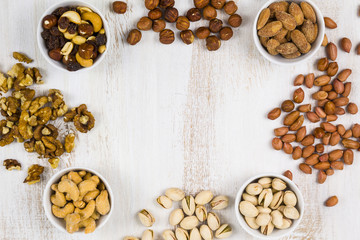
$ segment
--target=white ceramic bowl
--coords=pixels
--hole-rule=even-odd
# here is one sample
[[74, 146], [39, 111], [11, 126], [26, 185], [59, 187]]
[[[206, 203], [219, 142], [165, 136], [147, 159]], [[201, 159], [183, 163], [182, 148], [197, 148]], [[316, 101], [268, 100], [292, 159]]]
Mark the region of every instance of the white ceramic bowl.
[[[248, 180], [242, 185], [237, 194], [235, 201], [235, 213], [238, 221], [240, 225], [246, 232], [255, 237], [262, 239], [277, 239], [289, 234], [295, 230], [301, 221], [304, 214], [304, 200], [302, 194], [299, 189], [294, 182], [282, 175], [274, 173], [263, 173], [265, 174], [260, 174], [253, 177]], [[262, 177], [279, 178], [286, 182], [287, 186], [291, 190], [296, 194], [298, 201], [296, 207], [299, 211], [300, 215], [300, 218], [296, 220], [293, 220], [291, 227], [287, 229], [281, 230], [274, 228], [274, 231], [268, 236], [262, 234], [259, 229], [255, 230], [249, 227], [246, 222], [243, 216], [239, 211], [238, 207], [241, 200], [243, 194], [248, 184], [255, 182]]]
[[44, 30], [42, 26], [42, 21], [45, 16], [51, 14], [55, 10], [60, 7], [73, 6], [84, 6], [88, 7], [100, 16], [103, 22], [103, 27], [105, 30], [107, 38], [106, 49], [104, 53], [98, 55], [94, 62], [93, 66], [86, 68], [82, 68], [75, 72], [84, 71], [92, 69], [96, 67], [105, 57], [109, 49], [110, 44], [109, 43], [109, 27], [107, 22], [101, 12], [97, 8], [90, 4], [86, 2], [82, 1], [62, 1], [53, 5], [44, 12], [39, 21], [37, 28], [37, 40], [39, 49], [41, 53], [48, 62], [54, 67], [67, 72], [72, 72], [67, 70], [65, 66], [62, 62], [56, 61], [50, 58], [48, 54], [48, 50], [45, 45], [44, 39], [41, 36], [41, 32]]
[[[47, 183], [43, 195], [43, 205], [45, 212], [45, 214], [50, 222], [58, 229], [63, 232], [67, 233], [65, 225], [65, 221], [56, 217], [52, 214], [51, 208], [52, 204], [50, 200], [52, 193], [51, 185], [60, 181], [61, 177], [71, 171], [79, 171], [84, 170], [93, 174], [99, 177], [99, 178], [104, 184], [109, 195], [110, 203], [111, 208], [108, 214], [100, 217], [100, 219], [96, 221], [97, 224], [95, 232], [99, 229], [104, 226], [109, 219], [113, 211], [114, 207], [114, 200], [113, 193], [111, 189], [109, 184], [103, 176], [94, 170], [88, 168], [80, 167], [70, 167], [72, 168], [67, 168], [57, 173], [53, 176], [50, 179]], [[84, 234], [81, 228], [78, 232], [72, 234]]]
[[[325, 25], [322, 13], [316, 5], [310, 0], [303, 0], [309, 3], [313, 8], [317, 16], [318, 30], [318, 36], [316, 40], [312, 45], [311, 49], [308, 53], [304, 54], [297, 58], [293, 59], [287, 59], [279, 55], [274, 56], [268, 53], [266, 49], [262, 45], [257, 34], [258, 30], [257, 29], [257, 22], [260, 14], [262, 10], [268, 7], [272, 3], [280, 0], [269, 0], [261, 7], [258, 13], [255, 18], [253, 26], [253, 36], [255, 44], [259, 52], [268, 60], [273, 63], [281, 65], [292, 65], [303, 62], [307, 60], [313, 56], [320, 48], [322, 43], [325, 31]], [[298, 0], [293, 0], [288, 2], [294, 2], [299, 3], [304, 1]]]

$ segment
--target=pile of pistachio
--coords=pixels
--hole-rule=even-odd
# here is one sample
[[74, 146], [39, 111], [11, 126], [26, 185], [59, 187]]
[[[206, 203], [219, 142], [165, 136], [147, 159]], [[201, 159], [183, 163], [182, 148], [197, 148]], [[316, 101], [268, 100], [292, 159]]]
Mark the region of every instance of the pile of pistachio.
[[[215, 197], [211, 191], [203, 191], [199, 193], [194, 197], [191, 194], [186, 196], [183, 190], [176, 188], [171, 188], [166, 190], [165, 194], [157, 198], [158, 204], [165, 209], [169, 209], [173, 207], [173, 202], [180, 202], [180, 207], [175, 209], [170, 213], [169, 220], [169, 224], [175, 228], [175, 230], [168, 229], [162, 232], [162, 238], [165, 240], [192, 240], [211, 239], [215, 238], [222, 239], [230, 237], [232, 233], [232, 227], [228, 224], [221, 224], [219, 217], [214, 211], [208, 212], [208, 209], [215, 210], [220, 210], [225, 209], [228, 205], [229, 200], [228, 197], [220, 195]], [[148, 210], [144, 209], [137, 214], [142, 224], [146, 227], [152, 227], [156, 220]], [[152, 229], [148, 229], [143, 232], [141, 239], [144, 240], [154, 240], [154, 233]], [[128, 236], [123, 239], [126, 240], [138, 240], [138, 237]]]
[[274, 228], [280, 229], [280, 230], [289, 228], [292, 224], [292, 221], [300, 218], [300, 213], [296, 207], [297, 203], [297, 196], [293, 191], [289, 190], [287, 184], [282, 180], [278, 178], [262, 177], [257, 182], [251, 183], [247, 186], [242, 196], [242, 200], [239, 204], [239, 210], [249, 227], [256, 230], [260, 228], [261, 233], [265, 235], [269, 235], [273, 232]]

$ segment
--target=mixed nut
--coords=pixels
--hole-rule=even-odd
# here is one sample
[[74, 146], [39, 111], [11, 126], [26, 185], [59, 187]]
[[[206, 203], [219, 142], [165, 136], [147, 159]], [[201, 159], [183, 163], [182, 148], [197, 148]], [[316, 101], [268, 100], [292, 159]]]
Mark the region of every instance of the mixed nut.
[[41, 35], [45, 42], [45, 45], [48, 50], [48, 54], [51, 59], [62, 62], [68, 71], [76, 71], [82, 68], [91, 67], [98, 56], [106, 51], [107, 38], [101, 17], [88, 7], [80, 6], [77, 7], [71, 6], [69, 7], [61, 7], [57, 9], [51, 14], [44, 17], [42, 23], [43, 31]]
[[[147, 31], [152, 29], [155, 32], [159, 33], [159, 41], [163, 44], [172, 44], [175, 40], [175, 32], [166, 27], [167, 23], [176, 23], [176, 29], [180, 31], [180, 37], [183, 42], [188, 45], [193, 43], [195, 36], [200, 39], [206, 39], [206, 46], [209, 51], [217, 51], [221, 46], [221, 41], [226, 41], [232, 38], [233, 34], [232, 28], [236, 28], [240, 26], [242, 22], [242, 19], [240, 15], [236, 14], [238, 7], [234, 1], [218, 0], [212, 0], [211, 2], [208, 0], [194, 0], [195, 8], [192, 8], [187, 11], [186, 15], [182, 16], [179, 15], [179, 11], [174, 7], [176, 1], [172, 0], [145, 0], [145, 6], [149, 11], [147, 16], [141, 17], [137, 24], [137, 29], [130, 30], [127, 41], [130, 45], [135, 45], [141, 40], [142, 36], [141, 31]], [[189, 29], [191, 22], [196, 22], [201, 20], [202, 18], [210, 22], [208, 26], [199, 27], [195, 32]], [[224, 26], [223, 21], [217, 18], [217, 10], [223, 10], [229, 17], [227, 22], [229, 26]]]
[[304, 1], [299, 4], [295, 2], [279, 1], [271, 4], [266, 8], [262, 10], [257, 21], [257, 29], [260, 42], [268, 52], [270, 55], [280, 55], [285, 58], [291, 59], [299, 57], [303, 54], [308, 53], [311, 49], [313, 44], [318, 36], [318, 27], [316, 14], [313, 8], [309, 3]]
[[94, 232], [96, 227], [96, 221], [109, 213], [111, 208], [110, 204], [109, 195], [103, 182], [99, 178], [99, 177], [89, 172], [84, 171], [72, 171], [62, 176], [59, 182], [51, 186], [52, 192], [50, 199], [52, 204], [51, 209], [54, 216], [65, 220], [67, 232], [72, 233], [79, 231], [80, 228], [85, 228], [84, 230], [85, 234]]
[[269, 235], [273, 232], [274, 228], [280, 229], [280, 230], [289, 228], [292, 225], [293, 221], [300, 218], [300, 214], [297, 205], [297, 196], [287, 185], [283, 180], [279, 178], [263, 177], [254, 182], [247, 185], [240, 201], [239, 206], [239, 210], [249, 227], [256, 230], [259, 229], [262, 234]]
[[[214, 211], [221, 210], [227, 208], [229, 201], [228, 197], [221, 195], [215, 197], [211, 191], [203, 191], [197, 194], [195, 197], [191, 195], [186, 195], [184, 191], [178, 188], [170, 188], [166, 190], [165, 194], [157, 198], [157, 201], [160, 206], [165, 209], [169, 209], [173, 206], [173, 202], [180, 202], [180, 207], [175, 209], [170, 213], [169, 220], [169, 224], [175, 228], [175, 230], [168, 229], [162, 232], [162, 238], [165, 240], [199, 240], [204, 239], [209, 240], [214, 238], [222, 239], [230, 237], [232, 233], [232, 227], [228, 224], [222, 224], [218, 216]], [[139, 221], [146, 227], [152, 227], [156, 220], [148, 210], [144, 209], [138, 213]], [[148, 229], [143, 232], [141, 240], [154, 240], [154, 232]], [[138, 238], [133, 236], [126, 236], [123, 240], [138, 240]], [[213, 211], [208, 212], [209, 208]]]

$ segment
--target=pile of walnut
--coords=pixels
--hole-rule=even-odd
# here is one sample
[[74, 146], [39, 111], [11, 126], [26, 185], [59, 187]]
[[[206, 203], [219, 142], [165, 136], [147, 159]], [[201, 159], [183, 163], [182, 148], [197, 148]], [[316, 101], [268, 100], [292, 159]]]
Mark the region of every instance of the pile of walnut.
[[76, 71], [84, 67], [90, 67], [98, 56], [98, 54], [104, 53], [106, 49], [106, 44], [107, 40], [101, 17], [96, 13], [87, 7], [80, 6], [78, 7], [61, 7], [55, 10], [52, 14], [45, 16], [42, 22], [42, 26], [44, 30], [41, 35], [45, 42], [45, 46], [49, 50], [48, 54], [53, 60], [60, 61], [64, 64], [69, 71]]
[[103, 182], [100, 181], [99, 177], [88, 172], [84, 171], [74, 172], [76, 171], [72, 171], [63, 176], [58, 184], [54, 184], [50, 187], [53, 191], [53, 196], [51, 194], [52, 212], [55, 217], [64, 219], [66, 223], [66, 229], [68, 233], [73, 233], [79, 230], [79, 228], [85, 228], [85, 234], [92, 233], [96, 227], [96, 222], [100, 217], [109, 213], [110, 209], [110, 203], [108, 193]]
[[[64, 122], [73, 122], [77, 130], [83, 133], [90, 131], [94, 127], [95, 121], [93, 116], [87, 109], [86, 105], [83, 104], [76, 108], [69, 110], [60, 91], [55, 89], [50, 89], [48, 95], [35, 97], [35, 90], [28, 88], [35, 83], [42, 83], [42, 76], [37, 68], [26, 68], [20, 63], [16, 63], [7, 74], [0, 73], [0, 91], [6, 93], [11, 91], [11, 95], [7, 97], [0, 97], [0, 105], [1, 115], [7, 119], [0, 120], [0, 148], [10, 144], [16, 140], [19, 143], [24, 143], [25, 150], [28, 152], [36, 152], [40, 158], [47, 158], [52, 168], [57, 168], [59, 162], [59, 158], [65, 151], [69, 153], [73, 150], [75, 137], [74, 133], [68, 134], [63, 141], [58, 139], [58, 129], [49, 122], [64, 116]], [[31, 184], [40, 181], [40, 175], [44, 168], [38, 165], [32, 165], [29, 170], [29, 175], [24, 182]], [[22, 54], [14, 53], [14, 58], [26, 62], [31, 62], [32, 60]]]
[[[147, 31], [152, 29], [155, 32], [159, 33], [159, 39], [162, 44], [169, 44], [173, 43], [175, 39], [175, 35], [173, 31], [165, 26], [168, 23], [176, 23], [176, 27], [180, 32], [180, 36], [183, 42], [188, 45], [193, 43], [195, 36], [200, 39], [206, 39], [206, 46], [209, 51], [217, 51], [221, 46], [221, 40], [226, 41], [233, 37], [233, 28], [237, 28], [242, 24], [242, 19], [240, 15], [236, 14], [238, 7], [234, 1], [218, 0], [194, 0], [195, 7], [188, 10], [185, 16], [179, 16], [178, 9], [174, 8], [175, 2], [174, 0], [145, 0], [145, 6], [149, 11], [148, 16], [142, 17], [137, 24], [137, 29], [131, 30], [126, 41], [131, 45], [136, 45], [141, 39], [142, 35], [140, 31]], [[199, 21], [203, 18], [209, 21], [209, 25], [198, 28], [195, 32], [189, 29], [190, 23]], [[227, 22], [229, 26], [223, 26], [223, 21], [217, 18], [217, 10], [223, 10], [229, 17]], [[113, 6], [115, 12], [122, 13], [124, 12], [125, 4], [121, 4], [117, 1]]]
[[[326, 71], [326, 74], [315, 77], [314, 72], [305, 76], [301, 74], [297, 76], [294, 82], [295, 87], [303, 85], [310, 89], [314, 86], [318, 87], [317, 91], [312, 94], [312, 98], [318, 102], [314, 108], [309, 104], [304, 104], [300, 105], [295, 110], [295, 104], [300, 104], [304, 101], [305, 94], [304, 90], [300, 87], [294, 91], [293, 99], [284, 101], [281, 105], [281, 108], [275, 108], [268, 114], [268, 118], [272, 120], [276, 119], [281, 115], [281, 111], [288, 113], [285, 117], [283, 123], [285, 126], [274, 129], [275, 138], [271, 141], [275, 150], [282, 150], [288, 154], [292, 154], [292, 159], [297, 160], [304, 157], [304, 162], [299, 164], [300, 170], [306, 174], [312, 174], [312, 168], [318, 170], [317, 181], [321, 184], [325, 182], [328, 176], [334, 175], [334, 170], [343, 170], [344, 165], [352, 165], [354, 156], [353, 150], [358, 150], [360, 147], [359, 139], [360, 135], [360, 124], [355, 124], [352, 128], [347, 129], [341, 124], [335, 125], [331, 123], [337, 120], [339, 116], [346, 114], [344, 113], [354, 114], [358, 113], [358, 108], [356, 104], [349, 101], [349, 97], [351, 90], [351, 82], [347, 81], [352, 72], [352, 69], [345, 69], [338, 73], [339, 66], [335, 61], [337, 57], [337, 46], [333, 43], [328, 43], [326, 37], [322, 46], [326, 46], [327, 58], [320, 59], [317, 66], [319, 71]], [[302, 126], [306, 117], [311, 123], [320, 123], [311, 133], [307, 133], [306, 126]], [[337, 146], [340, 142], [345, 149], [337, 149], [330, 152], [326, 146]], [[317, 138], [320, 143], [315, 143]], [[292, 145], [296, 142], [298, 146]], [[330, 79], [335, 76], [333, 80]]]

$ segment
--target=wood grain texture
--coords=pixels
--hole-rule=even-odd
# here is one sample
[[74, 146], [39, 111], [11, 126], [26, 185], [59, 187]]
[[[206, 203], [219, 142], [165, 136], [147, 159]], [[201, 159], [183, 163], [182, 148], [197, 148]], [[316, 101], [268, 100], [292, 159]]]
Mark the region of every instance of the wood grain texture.
[[[286, 67], [274, 65], [265, 60], [256, 49], [252, 39], [253, 19], [264, 0], [235, 0], [244, 21], [242, 26], [234, 31], [234, 38], [224, 43], [219, 51], [210, 53], [205, 50], [205, 42], [198, 40], [191, 46], [186, 46], [178, 39], [170, 46], [161, 45], [158, 41], [158, 35], [152, 32], [144, 32], [142, 41], [137, 46], [131, 47], [126, 42], [127, 32], [135, 26], [139, 17], [147, 14], [142, 0], [128, 0], [128, 12], [124, 15], [114, 15], [109, 8], [112, 1], [87, 0], [102, 11], [110, 26], [109, 38], [111, 45], [107, 57], [97, 68], [89, 72], [63, 73], [48, 64], [38, 50], [36, 40], [36, 28], [39, 18], [46, 9], [58, 1], [54, 0], [2, 0], [0, 4], [1, 38], [0, 71], [5, 71], [16, 62], [10, 58], [12, 51], [22, 51], [34, 58], [35, 63], [30, 66], [39, 66], [44, 74], [45, 84], [35, 88], [44, 93], [51, 88], [61, 89], [70, 108], [85, 102], [96, 118], [96, 127], [88, 134], [77, 133], [75, 152], [63, 156], [59, 168], [53, 171], [45, 161], [25, 152], [21, 144], [14, 144], [0, 149], [1, 160], [8, 158], [18, 159], [23, 164], [23, 171], [7, 172], [4, 168], [0, 168], [0, 239], [85, 239], [82, 234], [64, 234], [55, 229], [45, 217], [41, 199], [46, 182], [53, 174], [66, 167], [73, 166], [84, 166], [97, 170], [109, 181], [115, 196], [115, 206], [113, 215], [107, 225], [90, 235], [86, 239], [121, 239], [127, 235], [141, 236], [144, 229], [136, 218], [137, 211], [146, 208], [153, 212], [157, 221], [154, 227], [158, 240], [162, 230], [171, 227], [166, 223], [169, 212], [156, 205], [155, 200], [168, 187], [183, 187], [190, 195], [208, 187], [217, 194], [224, 194], [231, 197], [231, 207], [220, 212], [221, 219], [232, 224], [234, 233], [230, 240], [252, 239], [237, 223], [233, 210], [234, 198], [241, 184], [253, 175], [265, 172], [281, 173], [288, 169], [293, 171], [295, 181], [303, 193], [306, 201], [305, 216], [299, 228], [285, 239], [354, 239], [360, 234], [358, 213], [360, 208], [356, 203], [359, 199], [358, 176], [359, 165], [357, 152], [353, 165], [329, 178], [323, 186], [315, 183], [315, 175], [306, 176], [297, 169], [298, 162], [281, 152], [273, 151], [271, 147], [272, 129], [280, 126], [280, 122], [267, 120], [266, 115], [268, 111], [290, 97], [293, 90], [292, 81], [297, 74], [315, 72], [314, 62], [326, 54], [323, 48], [309, 62], [296, 66]], [[338, 29], [326, 31], [330, 41], [337, 43], [344, 36], [350, 37], [355, 47], [360, 39], [355, 27], [360, 22], [357, 12], [359, 2], [354, 0], [323, 1], [315, 0], [325, 16], [331, 17], [338, 22]], [[338, 63], [341, 69], [347, 67], [354, 69], [351, 78], [353, 85], [352, 102], [360, 103], [358, 77], [359, 56], [339, 51]], [[47, 166], [40, 183], [30, 186], [23, 184], [27, 169], [33, 162]], [[330, 209], [322, 206], [329, 195], [339, 195], [340, 205]], [[192, 0], [179, 1], [175, 3], [182, 15], [192, 4]], [[358, 120], [358, 115], [340, 118], [338, 122], [348, 127]], [[73, 126], [67, 127], [60, 121], [55, 123], [63, 134], [73, 130]], [[206, 23], [192, 24], [194, 28]], [[307, 101], [314, 104], [310, 99], [307, 91]]]

